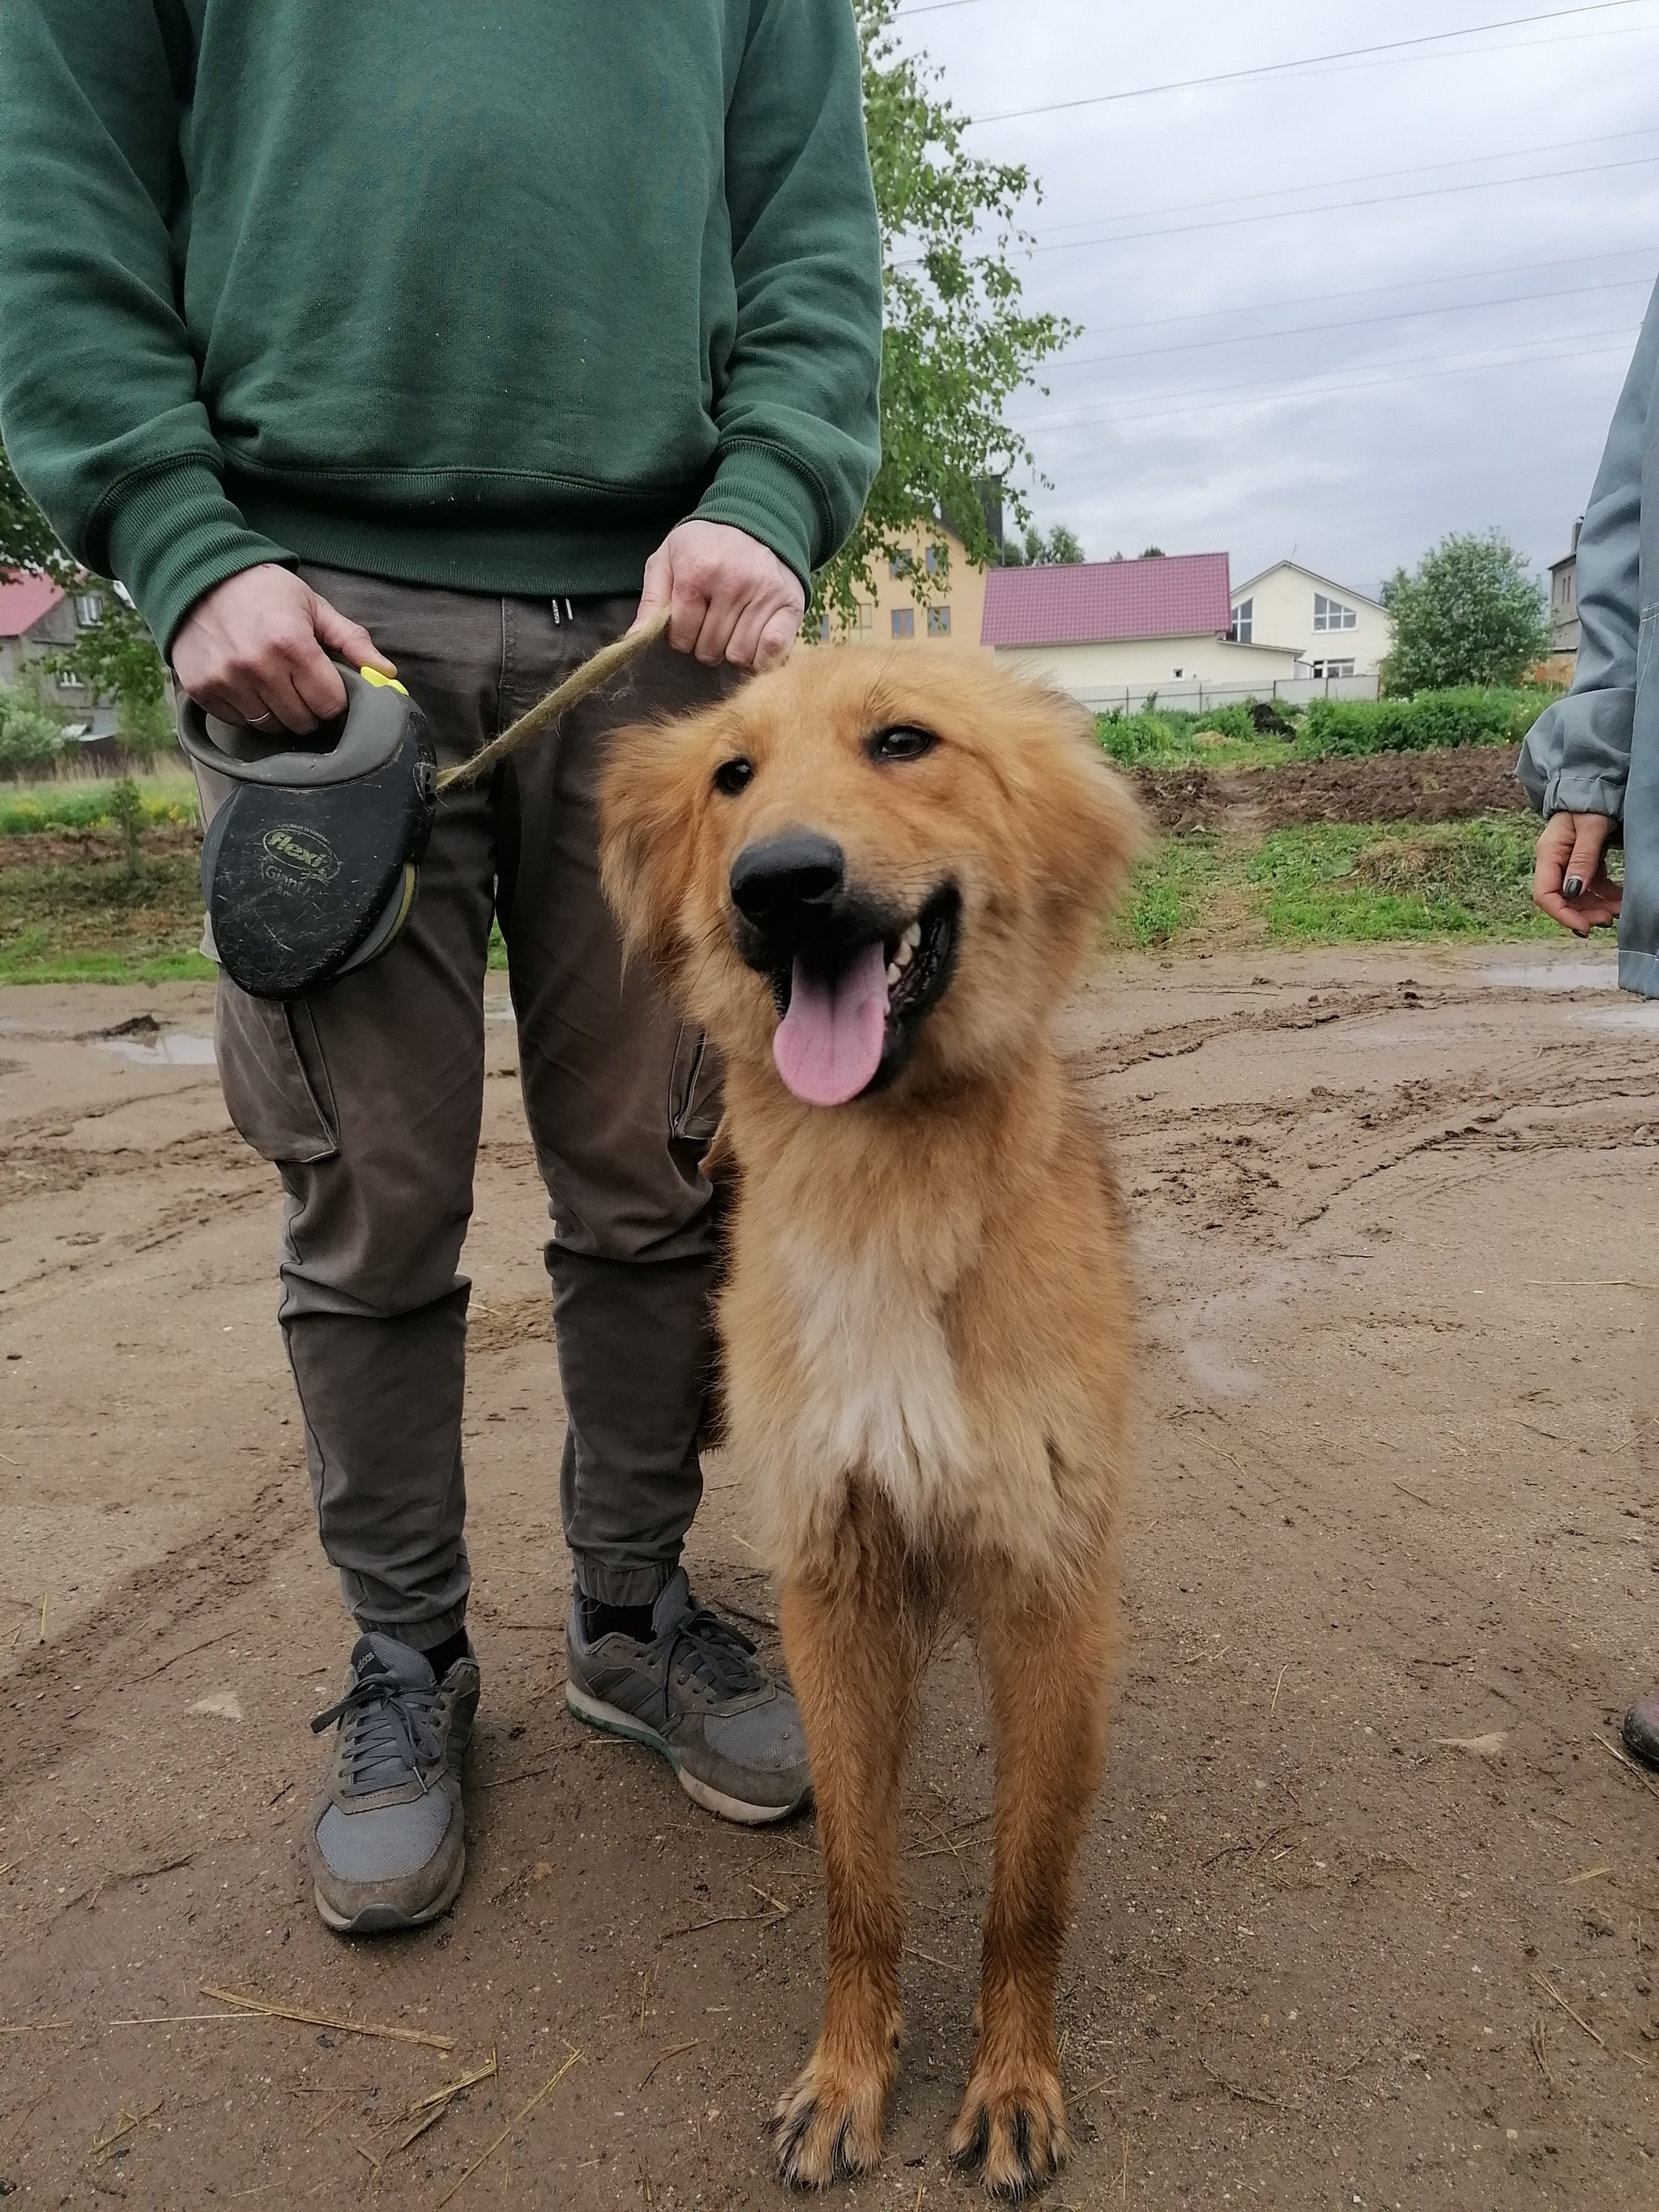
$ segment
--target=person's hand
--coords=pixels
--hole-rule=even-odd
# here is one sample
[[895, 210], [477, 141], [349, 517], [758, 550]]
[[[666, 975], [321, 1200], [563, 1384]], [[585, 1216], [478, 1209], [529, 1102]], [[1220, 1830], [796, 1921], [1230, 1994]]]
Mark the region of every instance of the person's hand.
[[1534, 902], [1541, 911], [1583, 939], [1595, 928], [1617, 921], [1621, 908], [1621, 886], [1607, 875], [1602, 859], [1613, 823], [1605, 815], [1559, 812], [1550, 817], [1537, 842], [1533, 890]]
[[633, 628], [636, 629], [666, 605], [671, 610], [667, 637], [672, 647], [712, 667], [725, 660], [742, 668], [763, 669], [786, 659], [796, 639], [805, 611], [805, 593], [794, 573], [768, 548], [735, 526], [694, 520], [678, 525], [651, 558], [646, 568], [642, 596]]
[[354, 667], [372, 666], [390, 676], [396, 671], [361, 625], [351, 622], [288, 568], [263, 563], [237, 573], [198, 600], [173, 639], [171, 660], [176, 682], [189, 696], [219, 719], [269, 731], [279, 726], [303, 734], [343, 712], [345, 688], [327, 655], [331, 652]]

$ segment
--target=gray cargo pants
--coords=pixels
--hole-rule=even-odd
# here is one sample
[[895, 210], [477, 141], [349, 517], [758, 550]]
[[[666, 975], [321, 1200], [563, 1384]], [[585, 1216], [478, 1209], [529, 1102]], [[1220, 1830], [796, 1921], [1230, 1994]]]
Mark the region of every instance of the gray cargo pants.
[[[582, 1588], [610, 1604], [650, 1603], [672, 1576], [702, 1492], [696, 1437], [710, 1355], [711, 1192], [697, 1165], [718, 1114], [718, 1079], [700, 1034], [679, 1023], [640, 963], [626, 968], [597, 877], [595, 787], [607, 731], [629, 719], [708, 703], [732, 680], [662, 646], [488, 777], [442, 798], [410, 924], [380, 961], [289, 1007], [254, 1000], [220, 976], [216, 1027], [220, 1071], [230, 1116], [246, 1140], [279, 1168], [285, 1192], [279, 1317], [299, 1394], [322, 1542], [357, 1620], [429, 1648], [461, 1626], [469, 1587], [461, 1434], [468, 1280], [458, 1273], [481, 1123], [484, 1057], [483, 989], [493, 917], [507, 946], [524, 1103], [554, 1226], [546, 1250], [568, 1430], [560, 1480], [564, 1527]], [[632, 619], [632, 598], [551, 602], [453, 593], [307, 567], [306, 580], [371, 633], [429, 720], [441, 766], [470, 755]]]

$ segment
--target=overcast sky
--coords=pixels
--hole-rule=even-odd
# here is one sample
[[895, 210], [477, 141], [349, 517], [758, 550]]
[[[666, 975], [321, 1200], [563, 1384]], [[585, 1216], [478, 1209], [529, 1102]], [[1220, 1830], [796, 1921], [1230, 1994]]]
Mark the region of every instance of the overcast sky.
[[[1029, 300], [1083, 325], [1083, 335], [1012, 407], [1054, 488], [1034, 495], [1038, 521], [1070, 523], [1090, 554], [1227, 550], [1236, 583], [1285, 555], [1365, 592], [1448, 531], [1502, 527], [1540, 570], [1563, 550], [1587, 495], [1659, 260], [1659, 0], [1561, 9], [1559, 0], [904, 0], [905, 40], [931, 54], [957, 106], [978, 119], [1042, 106], [1049, 112], [975, 123], [973, 150], [1028, 164], [1044, 188], [1029, 222], [1039, 244], [1022, 267]], [[1321, 68], [1066, 109], [1050, 105], [1518, 18], [1547, 19]]]

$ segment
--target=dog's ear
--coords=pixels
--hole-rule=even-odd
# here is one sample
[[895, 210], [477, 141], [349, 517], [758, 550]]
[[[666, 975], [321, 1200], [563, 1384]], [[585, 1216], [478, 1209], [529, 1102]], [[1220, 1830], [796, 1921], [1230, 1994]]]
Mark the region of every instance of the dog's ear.
[[687, 722], [659, 721], [624, 726], [612, 733], [600, 785], [600, 856], [602, 887], [619, 921], [626, 948], [670, 965], [684, 942], [684, 906], [691, 885], [698, 815]]
[[1145, 817], [1130, 786], [1107, 762], [1091, 716], [1070, 700], [1048, 701], [1053, 745], [1045, 766], [1050, 786], [1044, 812], [1049, 878], [1080, 902], [1097, 910], [1115, 904], [1147, 836]]

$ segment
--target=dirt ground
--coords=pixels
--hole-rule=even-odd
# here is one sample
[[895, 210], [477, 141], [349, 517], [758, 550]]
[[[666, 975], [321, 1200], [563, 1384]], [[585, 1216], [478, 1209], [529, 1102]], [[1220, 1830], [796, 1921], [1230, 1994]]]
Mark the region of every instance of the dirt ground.
[[1515, 776], [1518, 747], [1465, 747], [1292, 763], [1272, 768], [1213, 769], [1200, 767], [1133, 769], [1130, 777], [1157, 828], [1166, 834], [1230, 830], [1259, 834], [1301, 824], [1377, 821], [1434, 823], [1470, 819], [1484, 814], [1526, 811], [1528, 801]]
[[[1657, 2197], [1659, 1790], [1611, 1751], [1624, 1705], [1659, 1673], [1659, 1437], [1646, 1328], [1659, 1267], [1659, 1010], [1614, 995], [1608, 955], [1413, 949], [1105, 965], [1069, 1018], [1069, 1042], [1115, 1144], [1138, 1236], [1146, 1345], [1142, 1470], [1130, 1526], [1114, 1753], [1084, 1858], [1060, 2002], [1076, 2152], [1054, 2207], [1651, 2207]], [[0, 992], [0, 2194], [36, 2206], [270, 2204], [770, 2206], [764, 2118], [809, 2046], [821, 1984], [822, 1890], [811, 1823], [752, 1834], [704, 1816], [649, 1756], [580, 1731], [562, 1709], [559, 1402], [538, 1249], [543, 1228], [504, 1000], [492, 998], [486, 1132], [468, 1263], [477, 1283], [468, 1437], [483, 1706], [471, 1774], [469, 1884], [453, 1916], [420, 1936], [346, 1946], [316, 1922], [301, 1870], [298, 1823], [319, 1756], [306, 1723], [337, 1692], [349, 1633], [317, 1549], [273, 1310], [273, 1179], [228, 1130], [205, 1048], [207, 995], [180, 987]], [[991, 1765], [972, 1655], [959, 1644], [937, 1663], [907, 1794], [907, 2035], [884, 2168], [845, 2197], [905, 2212], [980, 2202], [941, 2159], [968, 2061]], [[696, 1585], [776, 1647], [731, 1470], [716, 1462], [690, 1550]], [[216, 1989], [432, 2039], [411, 2042], [230, 2011]], [[498, 2071], [443, 2106], [419, 2102], [495, 2054]]]

